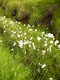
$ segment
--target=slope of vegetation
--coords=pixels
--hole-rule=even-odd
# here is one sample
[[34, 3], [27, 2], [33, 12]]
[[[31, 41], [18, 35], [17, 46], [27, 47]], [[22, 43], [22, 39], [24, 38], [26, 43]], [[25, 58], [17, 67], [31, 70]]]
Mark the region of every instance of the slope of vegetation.
[[[16, 68], [17, 68], [17, 77], [18, 77], [18, 75], [21, 74], [19, 73], [21, 69], [20, 68], [17, 68], [18, 67], [18, 65], [20, 66], [21, 65], [21, 63], [24, 64], [24, 66], [28, 67], [31, 70], [27, 71], [27, 73], [24, 72], [25, 70], [23, 71], [24, 73], [22, 73], [23, 74], [23, 78], [25, 80], [29, 79], [30, 80], [32, 78], [32, 80], [35, 80], [36, 79], [36, 80], [42, 79], [43, 80], [49, 79], [51, 76], [54, 80], [59, 80], [59, 76], [60, 74], [59, 73], [60, 72], [60, 58], [59, 55], [60, 55], [60, 45], [58, 40], [55, 40], [55, 37], [53, 36], [53, 34], [50, 33], [48, 33], [48, 30], [46, 30], [45, 29], [43, 30], [42, 28], [36, 28], [34, 26], [30, 26], [29, 24], [28, 25], [25, 25], [25, 24], [24, 25], [19, 22], [10, 20], [10, 18], [9, 19], [8, 18], [5, 18], [5, 16], [4, 17], [0, 17], [0, 33], [1, 35], [0, 35], [2, 39], [1, 43], [3, 43], [5, 46], [4, 48], [9, 48], [5, 50], [5, 49], [2, 48], [3, 52], [1, 51], [2, 54], [1, 55], [2, 58], [1, 59], [3, 59], [3, 62], [1, 61], [2, 64], [4, 64], [5, 63], [7, 66], [8, 67], [8, 70], [7, 71], [9, 71], [10, 67], [9, 65], [14, 66], [15, 65], [15, 63], [19, 63], [16, 65]], [[4, 74], [4, 72], [3, 72], [3, 74], [1, 74], [3, 78], [5, 76], [6, 78], [5, 80], [8, 80], [8, 78], [5, 76], [6, 75], [6, 73]], [[7, 76], [9, 76], [9, 79], [11, 75], [10, 74], [7, 74]], [[2, 68], [4, 66], [4, 68], [6, 67], [4, 65], [1, 65]], [[28, 77], [25, 79], [25, 76], [27, 74]], [[12, 78], [15, 80], [14, 76], [12, 76], [11, 80]], [[4, 58], [6, 58], [7, 59], [6, 62], [5, 61]], [[20, 80], [20, 78], [17, 78], [17, 80]], [[28, 72], [30, 76], [28, 76]], [[21, 68], [24, 69], [24, 67]], [[9, 58], [11, 57], [12, 59]], [[4, 71], [5, 69], [2, 70]], [[11, 61], [13, 59], [13, 61]], [[9, 72], [6, 72], [9, 73]], [[13, 61], [15, 61], [13, 62]], [[13, 75], [13, 73], [12, 74]], [[56, 75], [58, 75], [56, 76]], [[40, 26], [39, 26], [40, 27]], [[45, 30], [45, 31], [44, 30]], [[46, 32], [45, 32], [46, 31]], [[2, 42], [3, 41], [3, 42]], [[6, 56], [7, 55], [7, 56]], [[7, 57], [7, 58], [6, 58]], [[9, 59], [9, 60], [8, 60]], [[12, 63], [11, 62], [12, 62]], [[16, 69], [15, 69], [16, 70]], [[20, 69], [20, 70], [19, 70]], [[18, 71], [19, 71], [19, 72]], [[22, 72], [22, 71], [21, 71]], [[4, 75], [3, 75], [4, 74]], [[10, 75], [10, 76], [9, 76]], [[3, 80], [3, 79], [2, 80]], [[22, 80], [22, 79], [21, 80]]]
[[59, 7], [60, 1], [58, 0], [27, 0], [29, 1], [23, 0], [0, 0], [0, 80], [60, 80], [60, 5]]
[[0, 80], [28, 80], [28, 76], [30, 71], [29, 71], [28, 67], [25, 67], [22, 63], [18, 64], [18, 62], [14, 60], [13, 59], [12, 54], [11, 56], [10, 51], [8, 47], [4, 46], [3, 42], [4, 42], [1, 36], [0, 38]]
[[[60, 34], [60, 30], [58, 27], [60, 26], [59, 22], [60, 20], [60, 5], [59, 7], [60, 3], [59, 0], [47, 0], [49, 1], [45, 0], [32, 0], [34, 1], [30, 0], [26, 1], [27, 0], [8, 0], [10, 1], [6, 0], [0, 0], [0, 13], [1, 11], [0, 15], [4, 15], [8, 17], [10, 17], [18, 21], [21, 21], [23, 23], [28, 24], [28, 23], [32, 25], [34, 24], [36, 27], [38, 24], [42, 26], [44, 25], [44, 26], [49, 28], [50, 32], [51, 32], [56, 36], [55, 32], [56, 34], [57, 32], [57, 36], [56, 39], [60, 39], [59, 34]], [[57, 24], [59, 24], [58, 26], [57, 28]], [[59, 33], [58, 30], [58, 28], [59, 29]], [[56, 25], [56, 29], [55, 27]]]

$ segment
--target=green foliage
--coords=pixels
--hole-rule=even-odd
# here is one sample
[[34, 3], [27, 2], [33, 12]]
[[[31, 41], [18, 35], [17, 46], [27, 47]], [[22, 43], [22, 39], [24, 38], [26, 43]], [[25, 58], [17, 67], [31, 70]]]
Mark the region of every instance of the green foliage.
[[[0, 0], [0, 80], [60, 80], [60, 42], [59, 43], [58, 39], [60, 40], [60, 13], [59, 0], [27, 0]], [[20, 21], [24, 22], [23, 21], [25, 20], [25, 22], [28, 21], [26, 24], [22, 24], [21, 22], [17, 22]], [[52, 33], [53, 31], [54, 35], [50, 33], [50, 29], [48, 30], [49, 27], [51, 27], [51, 31]], [[56, 35], [56, 40], [55, 38], [54, 34], [55, 35]], [[13, 18], [14, 20], [12, 20]], [[6, 16], [3, 16], [4, 15]], [[46, 24], [48, 25], [45, 25]]]
[[[51, 0], [51, 1], [43, 0], [43, 1], [40, 1], [40, 0], [34, 0], [33, 2], [32, 0], [25, 1], [25, 0], [22, 1], [19, 0], [18, 2], [17, 0], [14, 1], [14, 0], [12, 1], [12, 0], [9, 0], [9, 1], [5, 0], [4, 1], [1, 0], [1, 2], [3, 5], [2, 7], [4, 6], [5, 7], [5, 11], [6, 13], [5, 14], [7, 17], [12, 17], [12, 16], [15, 17], [17, 20], [21, 20], [23, 18], [26, 17], [27, 14], [28, 16], [36, 19], [37, 18], [39, 20], [41, 18], [41, 15], [43, 15], [43, 13], [45, 13], [48, 10], [49, 11], [51, 7], [53, 7], [55, 3], [55, 0]], [[34, 20], [32, 21], [32, 24]], [[42, 14], [41, 13], [42, 12]], [[38, 16], [40, 16], [38, 17]], [[38, 12], [39, 11], [39, 12]], [[43, 11], [43, 12], [42, 12]]]
[[25, 80], [28, 80], [29, 76], [28, 77], [29, 73], [29, 69], [22, 64], [23, 63], [18, 64], [17, 61], [15, 61], [10, 53], [9, 49], [4, 46], [2, 38], [0, 36], [0, 80], [23, 80], [21, 79]]
[[5, 13], [4, 12], [2, 8], [1, 6], [0, 9], [0, 14], [1, 16]]
[[30, 24], [38, 24], [41, 19], [42, 19], [43, 15], [42, 16], [42, 11], [39, 11], [39, 9], [36, 9], [32, 14], [30, 18]]
[[58, 40], [60, 33], [60, 16], [59, 11], [60, 13], [60, 8], [59, 8], [55, 11], [54, 18], [53, 17], [54, 21], [53, 30], [55, 30], [56, 33], [55, 34]]
[[[29, 25], [25, 25], [24, 23], [24, 25], [19, 22], [15, 21], [12, 21], [9, 17], [9, 19], [4, 17], [0, 17], [0, 25], [1, 23], [0, 29], [1, 27], [3, 29], [3, 33], [1, 33], [2, 38], [3, 42], [3, 43], [5, 46], [5, 48], [8, 47], [8, 51], [5, 52], [5, 51], [2, 46], [3, 52], [4, 53], [0, 55], [3, 55], [4, 55], [3, 61], [4, 61], [5, 58], [8, 59], [6, 58], [10, 59], [9, 55], [13, 59], [9, 60], [6, 60], [6, 62], [4, 62], [5, 64], [7, 61], [10, 61], [7, 63], [9, 63], [11, 64], [6, 64], [8, 65], [7, 68], [11, 71], [10, 65], [13, 66], [14, 66], [14, 68], [16, 72], [16, 73], [14, 72], [16, 76], [15, 78], [13, 75], [11, 79], [13, 80], [17, 80], [15, 79], [20, 80], [20, 79], [23, 80], [21, 79], [26, 80], [37, 80], [41, 79], [42, 80], [46, 80], [50, 78], [53, 78], [55, 80], [59, 80], [60, 76], [59, 78], [60, 66], [59, 68], [60, 64], [60, 56], [59, 58], [60, 52], [60, 47], [59, 47], [60, 45], [58, 40], [55, 40], [54, 36], [53, 35], [53, 34], [43, 31], [43, 29], [38, 27], [39, 28], [35, 28], [34, 25], [32, 26], [28, 24]], [[7, 69], [7, 73], [8, 73], [10, 73], [12, 74], [8, 74], [8, 75], [8, 77], [6, 76], [6, 78], [8, 80], [9, 77], [10, 80], [10, 76], [14, 74], [13, 73], [9, 72], [8, 71]], [[27, 71], [26, 73], [24, 67], [28, 67], [28, 70], [26, 70]], [[7, 75], [6, 73], [5, 72], [4, 76], [2, 74], [3, 78], [4, 78], [5, 75]], [[18, 77], [19, 74], [21, 74], [20, 76], [22, 77]], [[6, 55], [8, 56], [5, 57], [5, 54]], [[5, 65], [0, 65], [3, 66]], [[3, 57], [3, 56], [0, 56], [2, 57]], [[13, 62], [11, 63], [9, 62]], [[17, 64], [17, 68], [16, 66]], [[5, 68], [4, 69], [5, 71]]]

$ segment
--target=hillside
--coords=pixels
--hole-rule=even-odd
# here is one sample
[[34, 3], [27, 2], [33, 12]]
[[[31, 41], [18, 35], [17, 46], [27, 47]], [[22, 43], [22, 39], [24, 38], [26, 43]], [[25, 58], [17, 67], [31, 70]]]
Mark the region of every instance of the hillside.
[[0, 80], [60, 80], [60, 5], [60, 1], [58, 0], [32, 0], [34, 1], [30, 0], [26, 1], [27, 0], [0, 0]]

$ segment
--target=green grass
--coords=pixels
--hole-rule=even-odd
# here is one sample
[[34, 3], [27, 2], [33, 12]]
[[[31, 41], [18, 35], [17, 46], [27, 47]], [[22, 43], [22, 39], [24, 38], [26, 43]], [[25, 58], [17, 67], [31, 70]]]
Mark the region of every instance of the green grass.
[[[60, 16], [58, 16], [60, 12], [59, 7], [60, 9], [59, 4], [59, 0], [55, 1], [57, 0], [49, 0], [51, 1], [47, 0], [49, 1], [45, 0], [32, 0], [34, 1], [30, 0], [26, 1], [27, 0], [8, 0], [10, 1], [6, 0], [0, 0], [0, 5], [1, 3], [0, 8], [0, 14], [1, 16], [4, 15], [7, 17], [9, 17], [18, 21], [21, 21], [27, 24], [27, 22], [32, 25], [36, 25], [40, 24], [40, 25], [44, 26], [43, 29], [45, 26], [49, 27], [47, 28], [52, 27], [52, 28], [48, 30], [53, 33], [55, 36], [58, 36], [57, 39], [59, 39], [60, 41], [60, 36], [59, 38], [58, 34], [59, 36], [60, 32], [59, 30], [59, 34], [57, 31], [59, 29], [60, 30], [60, 28], [58, 28], [59, 27], [55, 25], [59, 25], [60, 19], [59, 21], [60, 17]], [[49, 15], [52, 14], [53, 16], [52, 15], [53, 25], [51, 25], [51, 20], [50, 23], [49, 20], [48, 18], [47, 21], [48, 22], [47, 25], [45, 25], [46, 23], [43, 23], [46, 21], [46, 15], [47, 17], [49, 13]], [[59, 18], [58, 20], [56, 17], [56, 16]], [[55, 34], [56, 31], [57, 33], [57, 35]], [[26, 19], [25, 21], [23, 20]]]
[[[30, 24], [26, 25], [16, 21], [12, 21], [10, 18], [6, 18], [2, 16], [1, 18], [0, 16], [0, 34], [1, 38], [3, 41], [3, 43], [0, 43], [4, 45], [1, 45], [0, 56], [1, 54], [0, 59], [1, 68], [0, 74], [2, 75], [1, 78], [0, 76], [1, 80], [29, 80], [46, 80], [52, 78], [54, 79], [52, 80], [59, 80], [60, 78], [60, 45], [58, 40], [55, 40], [55, 36], [54, 38], [53, 34], [50, 33], [49, 34], [47, 29], [45, 29], [41, 28], [38, 24], [39, 27], [37, 28], [33, 25], [31, 26]], [[13, 67], [13, 71], [11, 70]], [[20, 74], [20, 78], [19, 76]]]
[[28, 80], [28, 76], [30, 72], [29, 71], [28, 67], [25, 67], [22, 63], [18, 64], [18, 62], [14, 60], [10, 52], [8, 47], [4, 46], [3, 41], [1, 36], [0, 38], [0, 80], [23, 80], [21, 79], [26, 80]]
[[60, 16], [59, 11], [60, 13], [60, 8], [59, 8], [55, 11], [54, 15], [53, 20], [54, 18], [53, 30], [54, 31], [55, 29], [55, 33], [53, 33], [57, 36], [55, 37], [60, 40], [60, 36], [59, 38], [60, 32]]
[[[38, 24], [38, 22], [41, 26], [41, 20], [43, 20], [45, 16], [49, 15], [47, 14], [52, 14], [53, 15], [52, 20], [54, 16], [55, 17], [54, 15], [57, 15], [55, 16], [59, 15], [60, 11], [59, 10], [58, 14], [55, 14], [56, 10], [56, 8], [58, 12], [59, 8], [58, 4], [59, 0], [56, 2], [56, 0], [49, 0], [51, 1], [43, 0], [32, 0], [34, 1], [30, 0], [26, 1], [27, 0], [18, 0], [20, 1], [16, 0], [8, 0], [10, 1], [6, 0], [2, 0], [0, 1], [1, 5], [0, 7], [1, 7], [0, 11], [1, 10], [0, 12], [3, 14], [0, 14], [0, 15], [4, 15], [8, 17], [10, 17], [14, 19], [19, 21], [27, 17], [26, 16], [30, 17], [29, 18], [29, 23], [33, 25], [34, 24]], [[44, 22], [43, 25], [45, 25]], [[56, 23], [55, 21], [54, 24]]]
[[[5, 14], [7, 17], [12, 17], [13, 16], [14, 17], [15, 16], [19, 20], [22, 19], [24, 16], [28, 15], [29, 17], [34, 18], [34, 17], [38, 19], [40, 19], [41, 17], [38, 18], [36, 15], [38, 15], [38, 16], [40, 15], [43, 16], [44, 13], [50, 10], [50, 8], [52, 8], [54, 5], [55, 4], [55, 0], [47, 1], [47, 0], [34, 0], [32, 1], [32, 0], [28, 0], [28, 1], [22, 0], [22, 1], [19, 0], [19, 1], [15, 0], [12, 1], [12, 0], [10, 0], [8, 1], [8, 0], [4, 0], [2, 1], [2, 0], [0, 2], [3, 8], [4, 7], [5, 8]], [[16, 10], [16, 14], [14, 14], [15, 13], [14, 11]], [[38, 13], [38, 11], [40, 12]], [[15, 15], [13, 16], [13, 14]], [[34, 14], [35, 14], [35, 17]], [[43, 12], [41, 13], [41, 12]], [[34, 19], [33, 20], [34, 21]], [[40, 13], [40, 14], [39, 13]]]
[[[32, 0], [34, 1], [30, 0], [0, 0], [0, 80], [60, 80], [60, 41], [59, 43], [60, 39], [60, 13], [59, 0], [55, 1], [57, 0]], [[21, 22], [19, 22], [23, 19], [24, 21], [24, 17], [27, 22], [28, 23], [24, 24]], [[51, 20], [49, 20], [49, 15], [51, 18]], [[52, 17], [50, 15], [51, 13]], [[47, 26], [46, 24], [47, 21]], [[50, 33], [51, 32], [53, 33]]]

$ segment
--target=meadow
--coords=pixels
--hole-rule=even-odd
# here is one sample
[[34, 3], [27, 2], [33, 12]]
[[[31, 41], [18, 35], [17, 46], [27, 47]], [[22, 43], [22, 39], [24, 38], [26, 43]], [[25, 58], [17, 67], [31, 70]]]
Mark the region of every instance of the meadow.
[[27, 0], [0, 0], [0, 80], [60, 80], [60, 5], [60, 1], [58, 0], [32, 0], [34, 1], [30, 0], [26, 1]]

